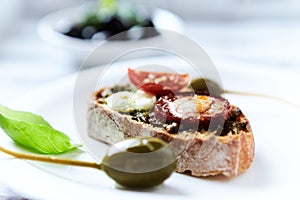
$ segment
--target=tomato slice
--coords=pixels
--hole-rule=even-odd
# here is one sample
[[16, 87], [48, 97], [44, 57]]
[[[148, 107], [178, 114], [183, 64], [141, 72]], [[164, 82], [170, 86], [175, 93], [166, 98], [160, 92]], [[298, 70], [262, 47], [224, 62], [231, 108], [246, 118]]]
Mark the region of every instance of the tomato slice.
[[135, 86], [144, 91], [156, 95], [165, 95], [171, 93], [173, 93], [182, 89], [187, 86], [189, 79], [189, 78], [188, 74], [163, 73], [159, 72], [152, 72], [135, 70], [130, 68], [128, 68], [128, 75], [130, 80]]

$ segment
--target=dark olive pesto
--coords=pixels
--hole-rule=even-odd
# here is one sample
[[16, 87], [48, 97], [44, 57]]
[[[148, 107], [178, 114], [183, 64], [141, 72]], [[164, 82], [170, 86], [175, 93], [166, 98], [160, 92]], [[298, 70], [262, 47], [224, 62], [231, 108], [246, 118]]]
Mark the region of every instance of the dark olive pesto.
[[131, 86], [133, 85], [127, 84], [123, 85], [116, 85], [110, 88], [111, 92], [114, 93], [125, 91], [127, 91], [131, 92], [135, 90], [136, 89]]
[[233, 134], [237, 134], [241, 131], [247, 131], [248, 121], [241, 121], [237, 118], [241, 118], [243, 115], [243, 114], [239, 108], [234, 108], [233, 110], [232, 108], [231, 114], [228, 120], [225, 121], [224, 125], [219, 133], [220, 133], [220, 136], [225, 136], [229, 133]]
[[133, 110], [133, 111], [129, 113], [132, 117], [133, 120], [137, 120], [136, 121], [145, 123], [150, 124], [150, 115], [149, 111], [139, 110]]

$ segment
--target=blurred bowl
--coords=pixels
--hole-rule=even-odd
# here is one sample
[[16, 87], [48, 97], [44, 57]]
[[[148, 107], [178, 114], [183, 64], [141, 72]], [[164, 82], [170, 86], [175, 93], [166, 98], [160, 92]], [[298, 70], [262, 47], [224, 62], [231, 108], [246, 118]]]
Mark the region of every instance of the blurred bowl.
[[[97, 55], [105, 53], [103, 55], [90, 57], [84, 64], [87, 67], [103, 64], [111, 61], [113, 55], [116, 55], [116, 51], [123, 52], [129, 47], [139, 47], [151, 45], [160, 44], [164, 41], [164, 35], [158, 30], [161, 33], [157, 36], [144, 39], [132, 40], [97, 41], [93, 41], [89, 39], [81, 39], [64, 35], [61, 30], [69, 24], [75, 24], [81, 21], [87, 12], [91, 5], [91, 3], [79, 6], [65, 9], [51, 13], [40, 20], [38, 24], [38, 33], [41, 38], [47, 42], [58, 47], [63, 48], [73, 54], [75, 58], [81, 62], [98, 46], [97, 50], [104, 50]], [[178, 16], [166, 10], [156, 8], [152, 10], [151, 19], [155, 27], [159, 29], [164, 29], [181, 33], [183, 32], [183, 22]], [[102, 47], [99, 47], [100, 43]]]

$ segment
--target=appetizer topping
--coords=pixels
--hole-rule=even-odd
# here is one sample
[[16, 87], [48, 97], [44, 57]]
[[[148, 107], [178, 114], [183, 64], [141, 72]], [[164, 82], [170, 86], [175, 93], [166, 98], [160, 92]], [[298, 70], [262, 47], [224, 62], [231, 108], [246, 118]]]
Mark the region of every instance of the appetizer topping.
[[137, 89], [133, 88], [130, 84], [127, 84], [123, 85], [116, 85], [112, 87], [105, 87], [101, 89], [95, 93], [95, 96], [99, 99], [105, 98], [111, 95], [112, 94], [119, 92], [126, 91], [132, 92], [136, 90]]
[[156, 101], [156, 97], [153, 95], [145, 92], [141, 90], [136, 90], [135, 92], [123, 91], [115, 93], [112, 94], [105, 99], [106, 102], [108, 106], [114, 110], [121, 112], [129, 112], [133, 110], [150, 110], [154, 105]]
[[122, 91], [122, 92], [115, 93], [106, 98], [106, 102], [109, 107], [113, 109], [113, 110], [127, 112], [125, 111], [129, 110], [129, 99], [132, 94], [130, 92], [126, 91]]
[[131, 115], [133, 120], [137, 120], [136, 121], [145, 123], [149, 124], [150, 122], [150, 115], [149, 111], [139, 110], [132, 110], [134, 111], [130, 112], [130, 116]]
[[229, 117], [230, 113], [230, 105], [228, 101], [224, 99], [220, 98], [213, 97], [201, 95], [181, 96], [168, 95], [166, 96], [162, 96], [156, 103], [154, 108], [154, 112], [155, 118], [159, 121], [167, 124], [171, 124], [174, 122], [181, 125], [186, 128], [188, 127], [202, 129], [207, 129], [209, 126], [211, 120], [225, 120]]
[[179, 124], [175, 122], [170, 123], [172, 124], [164, 124], [163, 127], [168, 133], [177, 133], [179, 129]]
[[231, 112], [230, 117], [227, 119], [223, 127], [222, 126], [222, 131], [220, 134], [220, 136], [225, 136], [229, 134], [229, 133], [233, 134], [237, 134], [241, 131], [245, 131], [249, 130], [249, 124], [247, 120], [246, 119], [242, 120], [240, 119], [244, 117], [244, 116], [242, 112], [239, 108], [235, 107], [231, 110]]
[[128, 68], [128, 75], [131, 82], [138, 88], [146, 92], [156, 95], [164, 95], [178, 91], [182, 89], [187, 86], [189, 77], [188, 74], [178, 74], [153, 72], [145, 71], [140, 71]]
[[228, 101], [218, 96], [222, 93], [220, 88], [215, 82], [201, 78], [195, 79], [190, 82], [188, 88], [193, 89], [181, 91], [182, 89], [187, 88], [188, 78], [188, 74], [178, 74], [150, 72], [134, 70], [129, 68], [128, 73], [129, 78], [134, 85], [140, 89], [136, 89], [130, 85], [118, 85], [108, 88], [104, 88], [95, 94], [98, 102], [106, 104], [114, 110], [124, 113], [129, 114], [133, 120], [151, 125], [155, 127], [159, 127], [163, 128], [169, 133], [175, 134], [182, 131], [197, 131], [201, 132], [209, 130], [217, 135], [223, 136], [229, 134], [237, 134], [241, 130], [246, 130], [248, 124], [236, 119], [243, 115], [239, 109], [232, 109]]

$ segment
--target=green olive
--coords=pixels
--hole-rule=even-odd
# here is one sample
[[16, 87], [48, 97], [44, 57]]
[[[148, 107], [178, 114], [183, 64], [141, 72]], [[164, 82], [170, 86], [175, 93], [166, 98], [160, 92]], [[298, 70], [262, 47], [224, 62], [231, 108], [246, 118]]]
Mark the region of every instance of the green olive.
[[207, 93], [214, 96], [222, 96], [220, 95], [224, 93], [224, 90], [215, 82], [211, 80], [203, 78], [197, 78], [190, 81], [189, 87], [193, 89], [196, 92], [200, 92]]
[[151, 137], [141, 137], [139, 138], [133, 138], [121, 141], [122, 142], [117, 143], [111, 147], [102, 162], [102, 168], [106, 173], [110, 177], [120, 185], [126, 188], [148, 188], [157, 186], [163, 183], [163, 181], [169, 177], [176, 168], [176, 157], [173, 151], [169, 145], [160, 139]]

